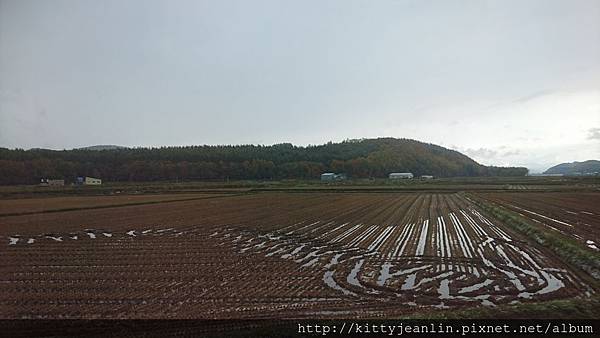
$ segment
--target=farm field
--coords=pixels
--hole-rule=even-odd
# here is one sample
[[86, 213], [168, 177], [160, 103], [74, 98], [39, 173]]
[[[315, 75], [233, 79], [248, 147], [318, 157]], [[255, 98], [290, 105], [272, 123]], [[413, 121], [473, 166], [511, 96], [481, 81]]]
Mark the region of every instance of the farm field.
[[547, 228], [573, 238], [582, 243], [591, 250], [600, 251], [600, 193], [580, 193], [478, 193], [477, 196], [501, 205]]
[[30, 198], [8, 199], [0, 200], [0, 216], [7, 215], [25, 213], [36, 213], [68, 209], [80, 209], [102, 207], [132, 204], [174, 201], [202, 198], [213, 196], [217, 196], [217, 194], [146, 194], [142, 195], [121, 195], [99, 196], [81, 196]]
[[0, 316], [4, 318], [321, 318], [398, 316], [418, 312], [457, 308], [484, 307], [549, 300], [594, 297], [597, 291], [579, 271], [573, 270], [543, 248], [531, 243], [482, 211], [459, 193], [259, 193], [245, 195], [154, 204], [0, 217], [0, 282], [4, 291], [0, 295]]

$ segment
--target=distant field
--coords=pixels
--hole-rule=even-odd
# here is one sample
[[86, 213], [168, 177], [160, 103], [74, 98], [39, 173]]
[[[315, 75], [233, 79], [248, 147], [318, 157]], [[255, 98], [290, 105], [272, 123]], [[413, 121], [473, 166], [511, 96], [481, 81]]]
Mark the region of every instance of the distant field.
[[0, 216], [9, 214], [30, 213], [35, 213], [60, 210], [69, 209], [79, 209], [134, 204], [160, 202], [202, 198], [212, 196], [218, 196], [218, 194], [151, 194], [147, 195], [123, 195], [101, 196], [81, 196], [59, 197], [30, 198], [12, 199], [6, 199], [0, 200]]
[[391, 317], [449, 309], [481, 308], [492, 309], [498, 306], [561, 299], [589, 299], [597, 296], [596, 284], [584, 273], [565, 264], [555, 255], [489, 215], [459, 193], [285, 193], [255, 194], [166, 203], [0, 217], [0, 272], [4, 292], [0, 293], [0, 316], [10, 318], [254, 318]]
[[13, 198], [44, 196], [63, 196], [108, 195], [118, 193], [129, 194], [204, 193], [213, 193], [217, 192], [230, 193], [254, 191], [349, 191], [380, 191], [384, 192], [405, 191], [453, 192], [464, 191], [535, 191], [544, 192], [549, 191], [600, 192], [600, 178], [592, 177], [460, 177], [456, 178], [436, 178], [432, 180], [413, 179], [409, 180], [392, 180], [380, 178], [374, 179], [350, 179], [345, 181], [329, 182], [322, 182], [316, 179], [255, 180], [209, 181], [196, 181], [174, 182], [163, 181], [151, 182], [108, 182], [100, 186], [89, 186], [85, 187], [75, 186], [53, 187], [25, 186], [0, 186], [0, 198], [8, 199]]

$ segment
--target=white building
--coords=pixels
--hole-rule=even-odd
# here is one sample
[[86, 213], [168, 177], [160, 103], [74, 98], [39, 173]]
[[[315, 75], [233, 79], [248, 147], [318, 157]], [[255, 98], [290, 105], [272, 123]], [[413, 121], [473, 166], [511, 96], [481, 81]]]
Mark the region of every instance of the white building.
[[336, 174], [334, 173], [324, 173], [322, 174], [321, 175], [321, 181], [334, 181], [336, 178]]
[[102, 183], [101, 179], [89, 177], [85, 177], [84, 184], [85, 185], [101, 185]]
[[435, 177], [431, 175], [423, 175], [422, 174], [421, 179], [432, 179]]
[[336, 181], [345, 180], [347, 179], [346, 174], [342, 173], [341, 174], [331, 173], [325, 173], [321, 174], [321, 181]]
[[40, 184], [42, 186], [64, 186], [64, 180], [62, 179], [51, 179], [43, 178], [45, 179], [41, 179]]
[[411, 179], [414, 177], [412, 173], [390, 173], [389, 175], [389, 179]]

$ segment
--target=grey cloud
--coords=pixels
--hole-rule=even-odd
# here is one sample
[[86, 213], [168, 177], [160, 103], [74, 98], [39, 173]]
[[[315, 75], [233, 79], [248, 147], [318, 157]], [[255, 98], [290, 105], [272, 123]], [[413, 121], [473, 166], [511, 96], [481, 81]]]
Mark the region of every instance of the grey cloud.
[[521, 154], [521, 151], [517, 150], [510, 150], [505, 152], [501, 155], [504, 157], [512, 156], [516, 156]]
[[588, 136], [587, 138], [591, 140], [600, 140], [600, 128], [591, 128], [589, 129], [588, 130]]
[[542, 90], [516, 99], [511, 102], [512, 103], [523, 103], [534, 100], [540, 97], [553, 94], [557, 91], [555, 90], [548, 89], [546, 90]]
[[520, 150], [516, 149], [511, 149], [506, 146], [500, 146], [496, 148], [483, 148], [473, 149], [469, 148], [464, 150], [464, 153], [476, 159], [491, 160], [496, 160], [511, 156], [517, 156], [522, 154]]
[[[100, 144], [132, 146], [262, 143], [321, 144], [329, 140], [384, 136], [407, 137], [460, 149], [484, 164], [536, 163], [551, 164], [556, 160], [535, 160], [539, 153], [524, 146], [545, 147], [545, 140], [572, 143], [588, 136], [586, 132], [557, 138], [553, 132], [562, 129], [562, 120], [547, 119], [543, 129], [534, 110], [539, 103], [568, 100], [571, 92], [597, 91], [600, 77], [600, 46], [597, 42], [600, 29], [600, 2], [591, 0], [469, 1], [372, 1], [348, 0], [283, 2], [275, 0], [242, 1], [92, 0], [0, 0], [0, 147], [47, 147], [58, 149]], [[586, 115], [591, 99], [578, 105], [574, 99], [569, 120], [583, 120], [599, 128], [597, 120]], [[568, 160], [588, 157], [590, 140], [582, 148], [545, 152], [563, 156]], [[600, 128], [590, 129], [589, 139], [600, 140]]]
[[470, 156], [478, 158], [490, 159], [496, 157], [498, 153], [497, 151], [490, 149], [486, 148], [472, 149], [470, 148], [463, 151]]

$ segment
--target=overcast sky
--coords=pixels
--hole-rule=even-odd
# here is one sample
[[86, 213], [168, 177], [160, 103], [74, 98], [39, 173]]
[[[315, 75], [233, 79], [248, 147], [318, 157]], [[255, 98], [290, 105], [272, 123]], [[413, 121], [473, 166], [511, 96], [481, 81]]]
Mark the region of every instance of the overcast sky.
[[401, 1], [322, 1], [232, 1], [80, 0], [60, 1], [0, 0], [0, 147], [61, 149], [100, 144], [139, 146], [292, 142], [301, 145], [340, 141], [348, 138], [405, 137], [461, 150], [484, 165], [525, 165], [535, 172], [561, 162], [600, 158], [600, 0], [524, 1]]

